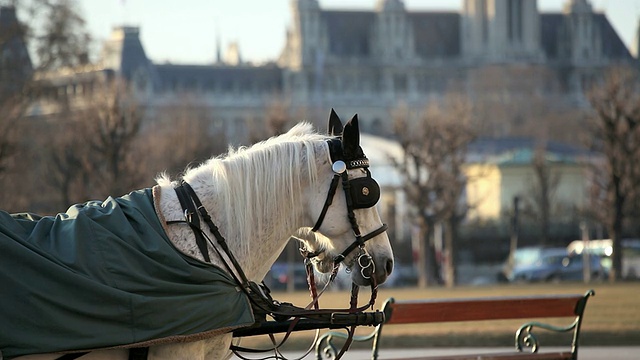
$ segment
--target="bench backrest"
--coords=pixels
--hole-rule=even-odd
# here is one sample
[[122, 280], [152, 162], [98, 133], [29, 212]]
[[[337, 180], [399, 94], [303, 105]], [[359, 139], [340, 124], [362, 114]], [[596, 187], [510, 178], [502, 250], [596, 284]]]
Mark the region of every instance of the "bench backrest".
[[578, 316], [582, 315], [586, 300], [585, 295], [555, 295], [548, 296], [506, 297], [495, 298], [410, 300], [396, 301], [392, 298], [387, 301], [383, 308], [386, 319], [385, 324], [426, 323], [488, 320], [563, 317]]

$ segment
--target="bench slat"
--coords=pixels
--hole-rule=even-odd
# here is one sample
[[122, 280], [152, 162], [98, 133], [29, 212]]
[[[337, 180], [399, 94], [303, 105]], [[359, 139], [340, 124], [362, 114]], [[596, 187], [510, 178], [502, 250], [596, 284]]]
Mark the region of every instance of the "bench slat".
[[557, 317], [567, 317], [576, 315], [575, 311], [576, 303], [583, 297], [580, 295], [565, 295], [567, 296], [541, 297], [495, 298], [433, 300], [411, 301], [398, 301], [388, 304], [390, 308], [390, 316], [387, 316], [387, 324], [429, 323], [488, 320]]

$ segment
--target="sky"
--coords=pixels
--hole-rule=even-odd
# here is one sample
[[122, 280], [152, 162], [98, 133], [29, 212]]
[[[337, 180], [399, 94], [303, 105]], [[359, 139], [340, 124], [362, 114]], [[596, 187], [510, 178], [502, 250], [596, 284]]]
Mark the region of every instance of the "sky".
[[[78, 0], [81, 12], [86, 20], [88, 29], [98, 45], [108, 38], [114, 26], [139, 26], [141, 39], [148, 57], [155, 63], [205, 64], [214, 62], [218, 41], [223, 53], [230, 42], [238, 42], [243, 60], [258, 63], [276, 59], [284, 46], [286, 30], [291, 24], [290, 0]], [[627, 47], [634, 50], [635, 35], [640, 15], [640, 0], [590, 0], [596, 11], [605, 13]], [[462, 0], [403, 0], [408, 10], [437, 10], [460, 11], [462, 7]], [[327, 9], [373, 9], [377, 0], [319, 0], [321, 7]], [[541, 12], [560, 12], [564, 3], [570, 0], [538, 0], [538, 7]]]

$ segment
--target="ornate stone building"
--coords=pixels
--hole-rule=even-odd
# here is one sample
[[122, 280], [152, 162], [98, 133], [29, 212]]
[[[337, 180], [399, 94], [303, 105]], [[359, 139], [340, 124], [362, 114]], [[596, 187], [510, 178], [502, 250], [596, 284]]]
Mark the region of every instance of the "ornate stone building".
[[[99, 66], [93, 71], [103, 77], [106, 71], [129, 80], [136, 90], [138, 101], [146, 107], [148, 119], [162, 119], [168, 108], [187, 103], [198, 108], [235, 142], [246, 140], [252, 127], [263, 125], [270, 107], [286, 108], [294, 118], [323, 122], [332, 107], [342, 114], [360, 113], [364, 130], [376, 134], [389, 134], [392, 129], [390, 114], [401, 104], [418, 115], [430, 101], [442, 99], [449, 92], [463, 93], [475, 102], [503, 106], [536, 98], [539, 104], [551, 100], [570, 106], [585, 106], [582, 86], [609, 65], [635, 61], [604, 14], [595, 12], [588, 0], [566, 0], [564, 10], [558, 13], [540, 13], [535, 0], [463, 0], [461, 10], [456, 12], [409, 11], [401, 0], [376, 0], [373, 10], [338, 10], [321, 8], [318, 0], [291, 0], [292, 19], [282, 54], [271, 63], [258, 66], [243, 62], [237, 46], [226, 56], [209, 65], [183, 65], [155, 63], [147, 57], [137, 27], [117, 27], [104, 45]], [[486, 113], [495, 123], [487, 130], [494, 135], [508, 135], [510, 127], [504, 124], [518, 121], [524, 114], [498, 116]], [[66, 95], [76, 90], [73, 78], [66, 76], [59, 86], [67, 86]], [[78, 80], [86, 81], [86, 70]]]
[[[408, 12], [401, 0], [378, 0], [374, 11], [339, 11], [322, 9], [316, 0], [292, 1], [293, 22], [286, 44], [278, 63], [283, 70], [283, 92], [290, 95], [296, 105], [345, 108], [347, 112], [359, 111], [369, 122], [368, 131], [383, 133], [389, 131], [388, 114], [399, 103], [406, 103], [410, 108], [421, 109], [430, 100], [440, 98], [449, 91], [460, 91], [474, 98], [478, 92], [486, 94], [487, 85], [477, 84], [489, 68], [500, 77], [519, 77], [523, 87], [532, 87], [526, 83], [534, 82], [532, 91], [545, 92], [554, 97], [565, 97], [566, 102], [581, 102], [583, 83], [613, 63], [632, 61], [632, 57], [604, 14], [594, 12], [588, 0], [567, 0], [563, 13], [539, 13], [535, 0], [463, 0], [461, 12]], [[488, 79], [498, 85], [503, 79]], [[546, 80], [538, 79], [542, 72]]]

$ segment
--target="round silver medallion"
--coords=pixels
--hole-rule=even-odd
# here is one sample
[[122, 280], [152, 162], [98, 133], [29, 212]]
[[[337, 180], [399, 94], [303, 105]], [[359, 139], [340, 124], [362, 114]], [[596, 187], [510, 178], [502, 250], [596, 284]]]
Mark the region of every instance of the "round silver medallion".
[[339, 174], [344, 173], [342, 172], [346, 171], [346, 165], [343, 161], [339, 160], [332, 164], [332, 169], [334, 173]]

